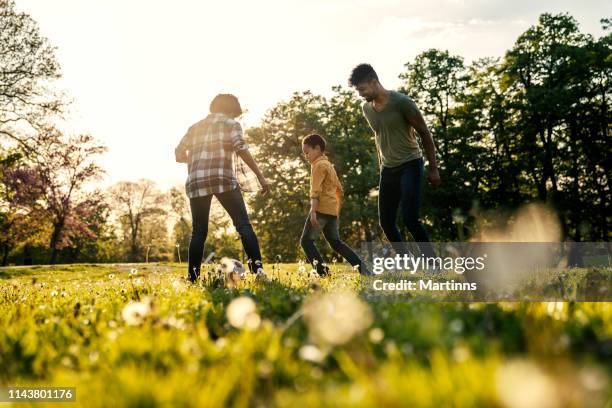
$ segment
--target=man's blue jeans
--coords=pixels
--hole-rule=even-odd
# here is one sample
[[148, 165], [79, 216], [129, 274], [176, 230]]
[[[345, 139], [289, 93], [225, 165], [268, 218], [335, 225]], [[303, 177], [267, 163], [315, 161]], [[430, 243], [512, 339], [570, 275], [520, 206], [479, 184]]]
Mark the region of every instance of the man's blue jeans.
[[429, 241], [429, 237], [420, 220], [421, 192], [422, 188], [424, 167], [423, 158], [418, 158], [407, 162], [397, 167], [383, 167], [380, 174], [379, 193], [378, 203], [380, 226], [396, 252], [401, 255], [411, 253], [403, 240], [396, 224], [397, 213], [399, 208], [404, 222], [414, 239], [419, 245], [422, 254], [428, 257], [436, 257], [433, 247]]

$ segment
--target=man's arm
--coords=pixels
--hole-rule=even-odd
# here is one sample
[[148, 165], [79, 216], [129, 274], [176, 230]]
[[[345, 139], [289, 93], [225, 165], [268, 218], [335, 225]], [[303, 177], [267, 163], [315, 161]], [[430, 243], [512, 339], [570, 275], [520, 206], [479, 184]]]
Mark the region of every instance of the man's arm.
[[427, 179], [433, 187], [440, 186], [441, 182], [436, 159], [436, 151], [434, 141], [430, 131], [429, 130], [420, 111], [417, 110], [410, 115], [406, 117], [411, 126], [417, 131], [421, 138], [422, 142], [428, 162], [428, 174]]

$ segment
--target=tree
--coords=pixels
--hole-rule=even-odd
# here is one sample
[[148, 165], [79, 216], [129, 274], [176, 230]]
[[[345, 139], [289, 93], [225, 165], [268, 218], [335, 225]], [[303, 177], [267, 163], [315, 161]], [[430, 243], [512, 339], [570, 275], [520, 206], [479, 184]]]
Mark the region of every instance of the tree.
[[41, 182], [44, 187], [44, 206], [52, 227], [52, 231], [49, 241], [50, 257], [48, 261], [52, 264], [56, 262], [58, 250], [71, 245], [71, 238], [81, 232], [89, 233], [89, 229], [83, 220], [76, 216], [75, 209], [92, 200], [91, 194], [84, 194], [83, 189], [87, 184], [100, 178], [104, 172], [95, 161], [96, 156], [106, 151], [106, 147], [98, 143], [91, 135], [85, 134], [67, 136], [57, 129], [48, 127], [32, 138], [24, 139], [23, 143], [26, 151], [35, 153], [29, 158], [34, 164]]
[[43, 207], [39, 202], [44, 193], [44, 188], [36, 170], [30, 166], [25, 165], [22, 161], [22, 156], [19, 152], [13, 151], [2, 155], [0, 159], [0, 223], [3, 233], [0, 237], [0, 246], [3, 266], [7, 264], [9, 254], [18, 246], [30, 241], [44, 231]]
[[[26, 126], [37, 131], [47, 122], [48, 118], [62, 112], [64, 104], [63, 97], [50, 89], [48, 84], [61, 76], [60, 68], [55, 55], [55, 50], [40, 32], [37, 23], [26, 14], [17, 12], [13, 0], [0, 0], [0, 136], [8, 137], [20, 143], [27, 137], [27, 133], [17, 131], [16, 128]], [[32, 148], [37, 146], [28, 143], [22, 147]]]
[[433, 190], [428, 188], [424, 189], [424, 204], [422, 212], [425, 223], [433, 226], [432, 238], [445, 239], [458, 237], [458, 232], [453, 221], [453, 214], [467, 212], [471, 206], [476, 187], [473, 181], [478, 179], [479, 168], [476, 155], [474, 151], [477, 134], [463, 132], [459, 109], [465, 101], [468, 79], [462, 58], [441, 50], [429, 49], [418, 55], [413, 62], [405, 63], [406, 71], [398, 76], [404, 81], [400, 89], [414, 100], [421, 111], [432, 133], [436, 146], [440, 173], [443, 183], [440, 188]]
[[163, 234], [165, 230], [153, 229], [149, 226], [147, 230], [147, 241], [143, 241], [143, 225], [150, 218], [160, 221], [158, 217], [166, 214], [164, 207], [167, 198], [156, 188], [154, 181], [142, 179], [135, 182], [125, 181], [117, 183], [110, 189], [111, 205], [122, 229], [128, 258], [132, 262], [146, 258], [146, 246], [151, 244], [153, 240], [157, 243], [157, 234]]
[[295, 93], [289, 101], [280, 103], [268, 111], [260, 126], [247, 131], [248, 143], [254, 147], [254, 156], [273, 188], [267, 196], [256, 195], [250, 202], [253, 209], [251, 217], [262, 247], [262, 252], [268, 260], [280, 256], [285, 260], [297, 259], [299, 252], [299, 239], [305, 218], [309, 210], [308, 185], [309, 165], [303, 156], [301, 148], [302, 138], [310, 133], [316, 132], [324, 134], [324, 127], [320, 117], [325, 101], [323, 97], [306, 92]]

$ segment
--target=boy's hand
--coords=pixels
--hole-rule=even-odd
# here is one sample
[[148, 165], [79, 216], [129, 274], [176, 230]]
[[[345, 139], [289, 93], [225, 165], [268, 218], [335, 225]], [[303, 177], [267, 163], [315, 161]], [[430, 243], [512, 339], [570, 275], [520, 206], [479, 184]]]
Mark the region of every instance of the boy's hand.
[[312, 211], [311, 210], [310, 217], [311, 226], [319, 228], [319, 224], [316, 216], [316, 212]]

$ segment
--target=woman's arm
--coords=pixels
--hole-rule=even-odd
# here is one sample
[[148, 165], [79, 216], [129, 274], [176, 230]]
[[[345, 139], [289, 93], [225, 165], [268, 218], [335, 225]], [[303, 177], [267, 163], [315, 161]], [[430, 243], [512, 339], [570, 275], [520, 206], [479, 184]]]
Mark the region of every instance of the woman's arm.
[[267, 181], [261, 172], [257, 164], [248, 149], [244, 149], [236, 152], [236, 153], [249, 167], [256, 175], [262, 187], [262, 193], [264, 194], [268, 193], [270, 187]]

